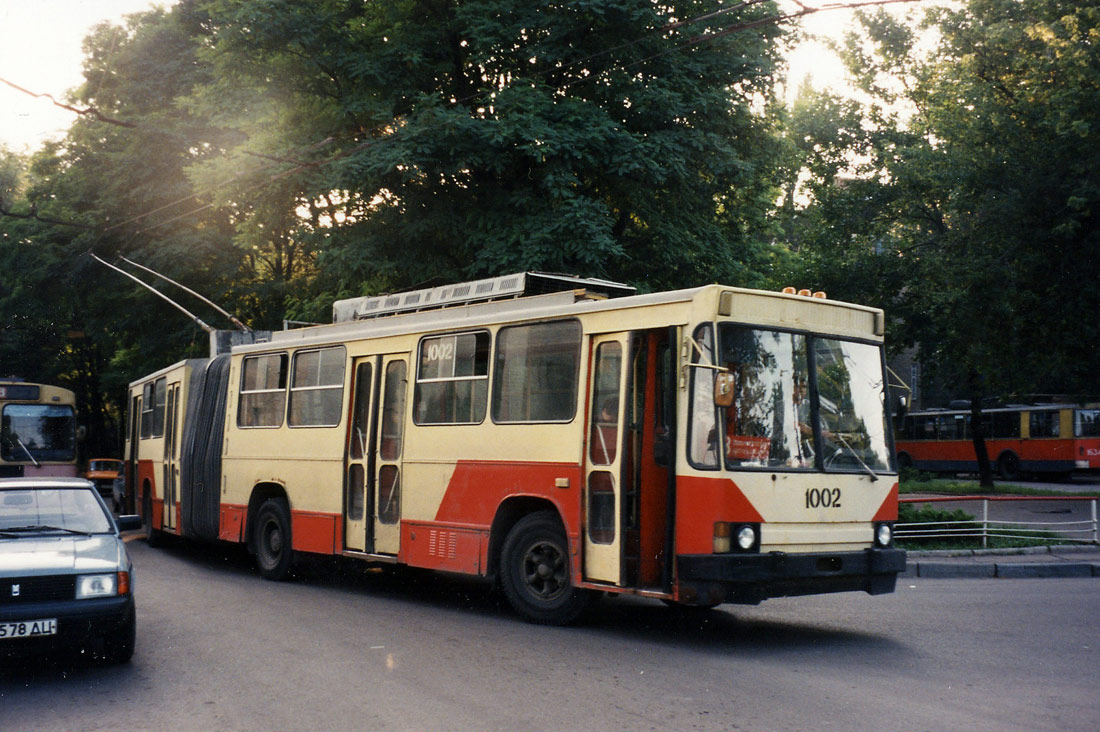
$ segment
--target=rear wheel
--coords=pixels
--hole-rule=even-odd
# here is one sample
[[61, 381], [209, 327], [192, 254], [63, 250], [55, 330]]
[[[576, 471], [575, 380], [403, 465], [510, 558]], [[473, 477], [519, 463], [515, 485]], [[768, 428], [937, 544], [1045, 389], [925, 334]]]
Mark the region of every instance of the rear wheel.
[[148, 486], [143, 490], [142, 509], [143, 527], [147, 544], [151, 547], [158, 547], [162, 542], [162, 537], [161, 532], [153, 527], [153, 512], [151, 492]]
[[586, 607], [590, 599], [590, 592], [572, 586], [567, 537], [560, 521], [553, 511], [542, 511], [527, 516], [518, 521], [509, 532], [502, 548], [500, 574], [502, 587], [511, 605], [525, 619], [536, 624], [563, 625], [575, 620]]
[[1013, 452], [1005, 452], [998, 458], [997, 465], [998, 472], [1003, 479], [1010, 481], [1019, 479], [1021, 475], [1019, 458]]
[[282, 580], [289, 574], [292, 559], [291, 529], [289, 508], [285, 499], [273, 498], [264, 502], [257, 513], [254, 543], [257, 564], [262, 577], [273, 580]]

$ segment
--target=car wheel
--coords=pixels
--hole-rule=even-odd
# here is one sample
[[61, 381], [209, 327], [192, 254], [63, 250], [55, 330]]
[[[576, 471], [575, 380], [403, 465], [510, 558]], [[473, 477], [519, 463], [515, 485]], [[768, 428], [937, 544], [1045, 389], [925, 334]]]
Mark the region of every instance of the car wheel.
[[590, 592], [572, 586], [567, 537], [557, 515], [551, 511], [542, 511], [527, 516], [516, 523], [506, 537], [502, 550], [500, 570], [501, 584], [510, 604], [524, 619], [537, 624], [562, 625], [577, 619], [590, 600]]
[[105, 658], [110, 663], [125, 663], [131, 660], [135, 648], [136, 634], [136, 623], [135, 610], [131, 608], [126, 619], [120, 627], [104, 639], [105, 647]]
[[254, 542], [255, 554], [260, 573], [264, 578], [274, 580], [283, 580], [289, 573], [292, 561], [292, 550], [290, 513], [286, 500], [279, 498], [268, 499], [262, 506], [257, 514]]

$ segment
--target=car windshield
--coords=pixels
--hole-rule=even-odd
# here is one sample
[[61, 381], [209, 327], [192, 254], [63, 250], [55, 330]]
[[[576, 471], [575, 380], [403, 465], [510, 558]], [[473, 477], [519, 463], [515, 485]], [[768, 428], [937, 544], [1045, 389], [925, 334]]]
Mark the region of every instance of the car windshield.
[[37, 487], [25, 489], [0, 490], [0, 535], [7, 537], [14, 535], [57, 532], [108, 533], [112, 530], [109, 519], [90, 488], [49, 488]]
[[[881, 348], [877, 345], [723, 323], [719, 329], [717, 367], [728, 369], [733, 378], [734, 403], [714, 417], [706, 415], [710, 435], [721, 433], [727, 468], [785, 468], [836, 471], [889, 471], [891, 462], [886, 429]], [[709, 385], [710, 379], [698, 379], [696, 385]], [[705, 408], [696, 410], [698, 420]], [[708, 394], [698, 402], [709, 402]]]

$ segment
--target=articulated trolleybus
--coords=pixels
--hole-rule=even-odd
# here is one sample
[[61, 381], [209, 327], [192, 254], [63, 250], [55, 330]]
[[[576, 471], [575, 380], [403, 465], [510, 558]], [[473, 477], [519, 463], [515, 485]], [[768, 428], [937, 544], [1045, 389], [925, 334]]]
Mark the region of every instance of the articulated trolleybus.
[[77, 424], [74, 393], [70, 390], [59, 387], [7, 378], [0, 380], [0, 477], [74, 477], [78, 475], [77, 462]]
[[906, 556], [892, 544], [898, 490], [886, 404], [882, 311], [805, 295], [752, 291], [716, 285], [647, 295], [604, 281], [528, 272], [471, 283], [335, 303], [333, 324], [272, 333], [268, 342], [236, 346], [227, 354], [179, 363], [130, 384], [129, 473], [152, 541], [164, 533], [247, 544], [265, 578], [285, 577], [297, 551], [485, 576], [497, 583], [522, 617], [542, 624], [571, 622], [597, 592], [633, 594], [691, 606], [760, 602], [766, 598], [841, 591], [892, 592]]

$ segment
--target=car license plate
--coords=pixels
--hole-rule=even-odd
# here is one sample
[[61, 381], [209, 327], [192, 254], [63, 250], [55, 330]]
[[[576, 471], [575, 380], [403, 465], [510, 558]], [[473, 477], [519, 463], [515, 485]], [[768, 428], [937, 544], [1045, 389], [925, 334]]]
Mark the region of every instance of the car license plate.
[[57, 622], [56, 618], [11, 622], [0, 622], [0, 640], [14, 638], [21, 638], [53, 635], [57, 634]]

